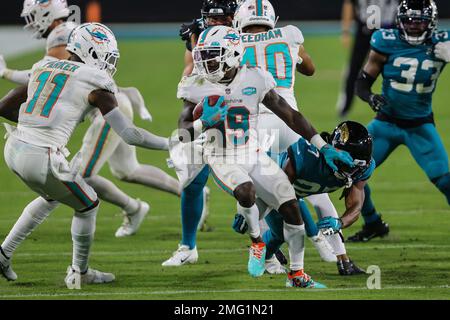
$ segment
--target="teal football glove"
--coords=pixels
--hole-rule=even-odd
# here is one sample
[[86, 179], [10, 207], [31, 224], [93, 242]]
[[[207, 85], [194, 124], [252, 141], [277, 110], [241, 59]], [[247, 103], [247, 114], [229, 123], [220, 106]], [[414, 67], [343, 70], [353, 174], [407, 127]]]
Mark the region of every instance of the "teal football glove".
[[349, 153], [345, 151], [340, 151], [336, 149], [331, 145], [327, 144], [320, 149], [320, 151], [324, 156], [325, 160], [327, 164], [333, 171], [337, 172], [339, 170], [334, 162], [337, 161], [341, 162], [353, 168], [354, 166], [353, 159]]
[[238, 213], [235, 216], [235, 218], [233, 224], [233, 228], [236, 232], [241, 234], [245, 234], [248, 229], [248, 225], [246, 221], [244, 216]]
[[337, 233], [341, 230], [342, 226], [342, 221], [338, 218], [330, 217], [327, 217], [320, 219], [317, 224], [317, 227], [323, 231], [321, 232], [325, 235], [331, 235]]
[[228, 105], [221, 106], [224, 103], [225, 97], [221, 96], [217, 101], [215, 105], [211, 106], [209, 104], [209, 100], [207, 96], [203, 100], [203, 112], [200, 118], [205, 128], [210, 128], [221, 122], [225, 121], [227, 115], [228, 109]]

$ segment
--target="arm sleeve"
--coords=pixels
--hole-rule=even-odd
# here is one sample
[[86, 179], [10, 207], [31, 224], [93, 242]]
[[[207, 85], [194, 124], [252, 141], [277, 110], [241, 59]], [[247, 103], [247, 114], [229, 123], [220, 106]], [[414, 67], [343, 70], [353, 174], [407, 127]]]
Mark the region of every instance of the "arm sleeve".
[[163, 137], [157, 136], [143, 129], [135, 127], [136, 126], [131, 122], [132, 121], [122, 114], [118, 108], [114, 108], [114, 109], [104, 116], [105, 120], [112, 128], [126, 143], [131, 145], [138, 146], [149, 149], [162, 150], [168, 150], [168, 139]]
[[24, 85], [28, 84], [31, 74], [31, 70], [22, 70], [24, 71], [6, 69], [4, 72], [3, 77], [4, 78], [17, 84]]

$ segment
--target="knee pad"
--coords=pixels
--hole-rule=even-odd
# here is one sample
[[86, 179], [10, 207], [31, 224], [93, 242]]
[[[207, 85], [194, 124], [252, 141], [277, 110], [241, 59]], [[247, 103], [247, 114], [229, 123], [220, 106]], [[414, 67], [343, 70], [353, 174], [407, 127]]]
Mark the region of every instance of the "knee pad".
[[449, 204], [450, 204], [450, 173], [446, 173], [446, 174], [437, 178], [432, 180], [432, 181], [435, 185], [446, 197]]

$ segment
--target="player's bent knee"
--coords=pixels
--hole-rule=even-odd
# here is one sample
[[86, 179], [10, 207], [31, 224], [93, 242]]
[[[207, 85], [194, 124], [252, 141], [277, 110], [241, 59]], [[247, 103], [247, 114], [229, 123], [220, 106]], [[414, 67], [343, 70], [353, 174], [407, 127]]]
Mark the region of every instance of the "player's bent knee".
[[255, 204], [256, 200], [256, 190], [254, 184], [251, 182], [247, 182], [237, 186], [233, 193], [236, 199], [242, 207], [249, 208], [253, 206]]
[[93, 211], [99, 207], [100, 203], [99, 199], [96, 199], [93, 204], [87, 208], [80, 210], [75, 211], [80, 214], [88, 214]]
[[450, 173], [447, 173], [435, 179], [432, 179], [432, 181], [435, 185], [446, 197], [449, 204], [450, 204]]
[[303, 221], [300, 214], [300, 210], [296, 199], [292, 199], [282, 204], [278, 210], [278, 211], [282, 216], [284, 221], [289, 224], [295, 225], [299, 225], [303, 224]]

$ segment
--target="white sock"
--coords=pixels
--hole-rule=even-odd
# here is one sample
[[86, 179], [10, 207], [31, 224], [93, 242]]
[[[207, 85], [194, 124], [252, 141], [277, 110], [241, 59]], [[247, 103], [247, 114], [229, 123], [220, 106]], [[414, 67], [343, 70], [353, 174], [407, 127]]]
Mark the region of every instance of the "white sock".
[[171, 193], [180, 197], [181, 193], [181, 187], [179, 181], [168, 174], [162, 170], [156, 167], [149, 165], [144, 165], [140, 164], [138, 168], [130, 175], [122, 179], [132, 183], [136, 183], [160, 190]]
[[268, 229], [269, 231], [269, 227], [266, 221], [264, 220], [266, 219], [263, 219], [259, 221], [259, 225], [261, 234], [264, 234]]
[[304, 268], [304, 257], [305, 245], [304, 241], [305, 237], [305, 229], [304, 225], [295, 225], [287, 224], [285, 221], [283, 224], [283, 233], [285, 241], [288, 245], [289, 254], [290, 260], [290, 269], [296, 271], [300, 270]]
[[248, 231], [249, 235], [253, 238], [258, 238], [261, 234], [259, 223], [259, 212], [258, 208], [255, 203], [252, 207], [248, 208], [242, 207], [238, 202], [237, 204], [237, 208], [238, 212], [242, 214], [245, 218], [247, 222], [248, 226]]
[[112, 182], [100, 176], [96, 175], [85, 179], [88, 184], [95, 190], [99, 198], [105, 201], [113, 204], [119, 207], [128, 213], [133, 213], [137, 211], [139, 207], [139, 202], [126, 194], [121, 190]]
[[314, 208], [319, 218], [323, 218], [327, 216], [338, 218], [338, 214], [333, 204], [330, 199], [328, 194], [320, 194], [316, 195], [312, 195], [306, 198], [311, 204]]
[[9, 257], [11, 257], [20, 244], [24, 241], [29, 234], [49, 216], [51, 212], [59, 206], [59, 202], [54, 201], [50, 203], [41, 197], [39, 197], [27, 205], [19, 218], [4, 241], [1, 246], [5, 254]]
[[93, 241], [94, 237], [96, 220], [96, 216], [99, 206], [89, 211], [81, 213], [82, 212], [75, 212], [72, 222], [71, 230], [73, 245], [73, 256], [72, 265], [78, 266], [82, 273], [86, 272], [88, 267], [88, 263], [91, 245]]
[[340, 234], [337, 233], [330, 236], [327, 236], [325, 237], [326, 239], [329, 243], [333, 250], [336, 255], [342, 255], [346, 254], [346, 250], [344, 242], [343, 242]]

